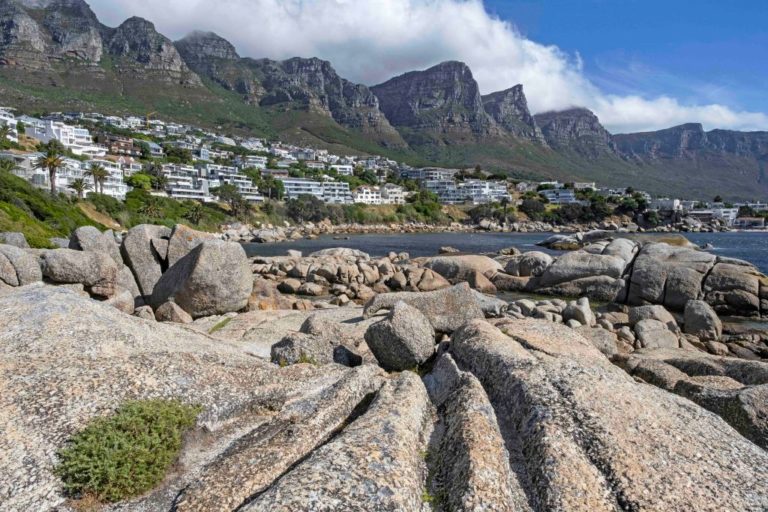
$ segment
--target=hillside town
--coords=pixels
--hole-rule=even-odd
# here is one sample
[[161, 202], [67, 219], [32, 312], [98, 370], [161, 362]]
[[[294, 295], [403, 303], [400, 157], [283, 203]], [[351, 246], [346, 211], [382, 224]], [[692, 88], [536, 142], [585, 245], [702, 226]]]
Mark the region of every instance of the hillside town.
[[[760, 202], [727, 203], [716, 197], [713, 201], [659, 197], [631, 188], [608, 188], [594, 182], [520, 181], [483, 171], [479, 166], [474, 169], [418, 168], [380, 156], [335, 155], [326, 150], [249, 137], [226, 136], [197, 127], [164, 121], [151, 115], [122, 117], [97, 113], [54, 113], [36, 117], [15, 114], [13, 108], [1, 108], [0, 120], [7, 149], [0, 151], [0, 159], [14, 161], [13, 172], [36, 186], [70, 195], [86, 195], [92, 191], [123, 200], [132, 188], [146, 187], [151, 194], [181, 200], [212, 202], [221, 200], [222, 186], [234, 187], [244, 200], [253, 203], [311, 196], [327, 204], [401, 205], [418, 190], [429, 191], [443, 205], [473, 205], [500, 204], [521, 207], [527, 197], [555, 206], [590, 204], [590, 198], [601, 197], [619, 201], [641, 200], [644, 211], [670, 219], [686, 218], [703, 223], [717, 222], [724, 227], [738, 229], [764, 229], [768, 204]], [[63, 150], [51, 188], [49, 169], [39, 164], [44, 155], [45, 144], [59, 143]], [[151, 175], [151, 184], [131, 177]]]

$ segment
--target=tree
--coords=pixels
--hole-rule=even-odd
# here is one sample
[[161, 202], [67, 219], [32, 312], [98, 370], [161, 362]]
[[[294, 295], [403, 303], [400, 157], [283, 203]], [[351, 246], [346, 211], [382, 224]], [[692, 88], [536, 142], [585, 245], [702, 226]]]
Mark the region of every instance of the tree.
[[50, 189], [51, 196], [55, 196], [56, 192], [56, 184], [55, 182], [58, 169], [63, 165], [63, 162], [59, 148], [54, 145], [49, 145], [44, 155], [38, 158], [34, 164], [34, 168], [37, 169], [47, 170], [49, 175]]
[[717, 203], [721, 203], [723, 202], [723, 198], [719, 195], [716, 195], [713, 200], [713, 202]]
[[500, 202], [503, 208], [503, 220], [505, 226], [507, 223], [507, 212], [510, 201], [508, 197], [503, 197]]
[[7, 159], [3, 158], [5, 159], [0, 159], [0, 171], [3, 172], [12, 173], [17, 167], [16, 162], [11, 159]]
[[98, 192], [103, 194], [104, 182], [110, 177], [110, 173], [102, 164], [92, 163], [88, 171], [86, 171], [85, 176], [91, 177], [94, 182], [94, 190]]
[[756, 213], [754, 209], [748, 206], [741, 206], [738, 211], [737, 216], [740, 217], [755, 217]]
[[24, 124], [20, 121], [18, 121], [17, 124], [17, 133], [20, 135], [25, 135], [26, 133], [26, 128]]
[[84, 192], [90, 188], [90, 184], [86, 182], [83, 178], [77, 178], [70, 183], [69, 188], [76, 192], [79, 200], [83, 200]]
[[226, 183], [213, 189], [210, 191], [222, 201], [226, 202], [229, 207], [232, 214], [238, 218], [244, 218], [250, 210], [250, 206], [246, 200], [243, 197], [236, 186], [232, 184]]
[[300, 223], [309, 221], [312, 222], [317, 222], [321, 221], [328, 216], [328, 211], [324, 202], [320, 199], [313, 195], [301, 195], [295, 199], [289, 199], [286, 203], [286, 212], [287, 216], [296, 222]]
[[188, 220], [195, 225], [199, 225], [203, 218], [204, 214], [204, 208], [202, 204], [198, 202], [192, 202], [192, 203], [187, 211], [184, 215], [184, 218]]
[[138, 209], [138, 213], [139, 213], [151, 219], [158, 218], [162, 216], [162, 209], [156, 197], [148, 195], [144, 204]]
[[136, 173], [125, 179], [126, 184], [127, 184], [133, 188], [148, 191], [153, 187], [152, 177], [150, 175], [143, 173]]
[[539, 220], [546, 209], [543, 203], [537, 200], [533, 199], [524, 199], [520, 207], [519, 206], [520, 211], [524, 212], [527, 216], [533, 220]]

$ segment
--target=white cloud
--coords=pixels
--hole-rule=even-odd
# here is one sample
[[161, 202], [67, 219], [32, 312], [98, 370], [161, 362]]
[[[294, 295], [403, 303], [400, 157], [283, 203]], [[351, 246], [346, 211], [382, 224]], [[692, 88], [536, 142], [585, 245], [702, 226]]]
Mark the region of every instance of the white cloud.
[[173, 38], [178, 38], [195, 29], [215, 31], [235, 44], [242, 56], [279, 58], [315, 56], [330, 60], [341, 75], [351, 80], [372, 85], [404, 72], [424, 68], [445, 60], [459, 60], [468, 63], [484, 94], [523, 83], [533, 112], [585, 106], [595, 111], [609, 130], [616, 132], [659, 129], [686, 122], [702, 122], [707, 128], [768, 129], [768, 116], [762, 113], [735, 111], [723, 105], [684, 105], [670, 97], [615, 96], [606, 94], [586, 78], [580, 56], [566, 54], [557, 47], [540, 44], [521, 36], [513, 25], [490, 15], [479, 0], [163, 0], [91, 0], [91, 5], [102, 20], [111, 25], [117, 25], [128, 16], [137, 15], [154, 21], [160, 31]]

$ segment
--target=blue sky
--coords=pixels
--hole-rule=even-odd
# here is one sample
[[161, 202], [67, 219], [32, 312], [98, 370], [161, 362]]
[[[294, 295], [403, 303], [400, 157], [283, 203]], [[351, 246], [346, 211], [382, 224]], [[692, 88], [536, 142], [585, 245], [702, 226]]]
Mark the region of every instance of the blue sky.
[[318, 57], [329, 60], [342, 77], [371, 86], [405, 72], [425, 68], [447, 60], [461, 60], [470, 67], [483, 95], [522, 83], [533, 113], [577, 107], [590, 108], [613, 133], [654, 130], [689, 122], [701, 122], [706, 129], [768, 130], [768, 0], [272, 0], [89, 0], [99, 18], [114, 27], [130, 16], [141, 16], [153, 21], [162, 33], [176, 40], [194, 30], [214, 31], [232, 42], [242, 56], [261, 58]]
[[733, 108], [768, 112], [768, 0], [550, 0], [544, 1], [490, 0], [485, 2], [489, 11], [513, 23], [524, 36], [540, 43], [557, 45], [566, 52], [579, 54], [583, 61], [585, 75], [605, 92], [616, 94], [671, 95], [686, 103], [723, 103]]

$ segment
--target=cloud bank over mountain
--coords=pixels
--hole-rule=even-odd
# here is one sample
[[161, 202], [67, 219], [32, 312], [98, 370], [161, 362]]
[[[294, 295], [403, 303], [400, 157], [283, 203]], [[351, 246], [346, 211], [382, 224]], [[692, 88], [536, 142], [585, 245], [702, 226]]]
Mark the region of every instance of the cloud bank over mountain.
[[768, 116], [764, 113], [739, 111], [720, 104], [689, 105], [669, 96], [611, 95], [601, 90], [587, 78], [579, 55], [567, 54], [555, 46], [540, 44], [521, 35], [512, 24], [491, 15], [480, 0], [163, 0], [89, 0], [101, 20], [115, 26], [129, 16], [138, 15], [153, 21], [159, 30], [170, 37], [179, 38], [196, 29], [213, 31], [233, 42], [242, 56], [277, 58], [316, 56], [330, 61], [343, 77], [372, 86], [409, 70], [425, 68], [444, 60], [460, 60], [469, 65], [484, 94], [523, 83], [532, 111], [539, 112], [584, 106], [596, 112], [605, 126], [614, 133], [658, 129], [687, 122], [702, 122], [706, 128], [726, 128], [742, 130], [768, 130]]

